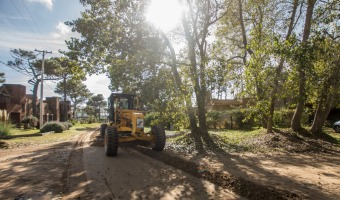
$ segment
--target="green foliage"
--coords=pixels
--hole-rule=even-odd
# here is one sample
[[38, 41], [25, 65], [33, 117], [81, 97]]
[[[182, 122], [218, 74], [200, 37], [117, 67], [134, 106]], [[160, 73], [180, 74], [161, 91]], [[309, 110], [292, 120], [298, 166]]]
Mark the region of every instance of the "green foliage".
[[73, 118], [69, 119], [70, 123], [72, 123], [72, 125], [75, 125], [79, 123], [78, 120], [74, 119], [76, 118]]
[[224, 116], [222, 112], [216, 111], [208, 111], [207, 114], [207, 123], [208, 127], [213, 127], [215, 130], [219, 124], [223, 123], [223, 119], [224, 120], [226, 116]]
[[283, 109], [275, 111], [273, 118], [273, 121], [274, 125], [279, 127], [286, 128], [290, 127], [291, 123], [291, 120], [294, 114], [295, 110], [291, 109]]
[[87, 114], [91, 116], [93, 115], [96, 119], [99, 119], [100, 115], [100, 109], [106, 108], [107, 103], [104, 99], [103, 95], [101, 94], [96, 94], [98, 95], [94, 95], [88, 100], [87, 105], [85, 109]]
[[171, 128], [171, 125], [174, 129], [178, 130], [181, 128], [187, 128], [188, 124], [186, 117], [184, 113], [165, 113], [155, 112], [151, 112], [147, 114], [144, 119], [145, 126], [149, 127], [158, 124], [163, 125], [169, 129]]
[[253, 114], [250, 109], [232, 109], [234, 110], [222, 111], [208, 111], [207, 114], [207, 119], [208, 127], [216, 129], [216, 128], [237, 129], [251, 128], [252, 127], [256, 124], [254, 120]]
[[152, 112], [148, 113], [147, 113], [144, 118], [144, 125], [147, 127], [151, 127], [154, 123], [155, 125], [154, 121], [156, 121], [157, 115], [156, 113]]
[[1, 122], [0, 120], [0, 136], [6, 136], [11, 134], [11, 129], [12, 125], [11, 124], [6, 122]]
[[22, 121], [20, 122], [25, 123], [34, 123], [39, 121], [38, 118], [32, 115], [31, 115], [27, 117], [24, 117]]
[[[193, 13], [185, 13], [187, 18], [187, 27], [172, 33], [171, 38], [188, 41], [189, 48], [184, 48], [171, 57], [166, 44], [158, 32], [146, 23], [145, 18], [146, 3], [132, 0], [120, 1], [99, 0], [95, 1], [81, 0], [82, 5], [87, 8], [79, 19], [66, 23], [83, 36], [79, 39], [72, 38], [67, 44], [70, 51], [65, 54], [78, 61], [90, 74], [105, 72], [111, 81], [110, 90], [134, 94], [139, 97], [141, 107], [146, 108], [151, 112], [145, 118], [147, 126], [157, 123], [165, 125], [172, 124], [178, 127], [186, 127], [188, 123], [183, 113], [189, 102], [193, 102], [191, 95], [196, 94], [196, 100], [205, 100], [215, 96], [220, 99], [230, 94], [239, 97], [246, 97], [251, 99], [250, 109], [219, 112], [213, 111], [206, 113], [208, 127], [242, 128], [256, 125], [260, 122], [266, 123], [270, 114], [270, 105], [276, 105], [275, 109], [283, 109], [275, 112], [274, 125], [287, 127], [293, 112], [287, 108], [294, 109], [298, 100], [304, 100], [315, 109], [322, 99], [323, 93], [334, 94], [334, 104], [338, 105], [339, 85], [338, 80], [339, 30], [338, 1], [334, 0], [316, 3], [310, 38], [319, 38], [319, 40], [309, 39], [303, 42], [305, 13], [306, 4], [302, 1], [225, 1], [223, 6], [217, 6], [211, 1], [202, 1], [189, 5], [183, 1], [183, 5], [191, 8], [185, 10], [200, 13], [193, 21]], [[205, 46], [206, 36], [213, 35], [208, 25], [218, 18], [216, 40]], [[86, 109], [89, 116], [98, 117], [98, 107], [91, 98]], [[170, 61], [175, 63], [182, 85], [180, 89], [173, 82], [174, 73], [169, 65]], [[202, 103], [196, 103], [202, 112], [205, 108]], [[300, 76], [306, 84], [299, 88]], [[215, 8], [207, 12], [200, 12], [208, 7]], [[186, 31], [185, 38], [182, 31]], [[196, 47], [201, 43], [200, 49]], [[221, 12], [223, 17], [219, 18]]]
[[53, 131], [56, 133], [61, 133], [65, 130], [67, 125], [63, 124], [65, 123], [57, 122], [47, 122], [40, 130], [41, 134], [42, 133]]
[[4, 83], [5, 81], [5, 73], [1, 72], [0, 73], [0, 83]]
[[60, 122], [63, 124], [64, 128], [64, 130], [69, 130], [69, 128], [70, 128], [74, 125], [70, 122]]

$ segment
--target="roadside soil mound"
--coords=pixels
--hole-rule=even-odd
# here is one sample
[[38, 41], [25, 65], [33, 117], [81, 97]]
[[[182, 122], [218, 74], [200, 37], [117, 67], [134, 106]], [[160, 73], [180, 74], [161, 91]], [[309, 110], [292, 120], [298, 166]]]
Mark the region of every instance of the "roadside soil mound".
[[[243, 142], [238, 146], [227, 146], [226, 148], [217, 135], [211, 134], [211, 138], [215, 146], [211, 146], [205, 145], [206, 153], [198, 155], [195, 149], [194, 141], [190, 134], [180, 133], [169, 134], [168, 138], [181, 136], [180, 140], [168, 142], [166, 147], [166, 151], [161, 153], [152, 151], [148, 148], [140, 146], [135, 148], [139, 151], [172, 166], [182, 170], [192, 175], [211, 182], [231, 190], [240, 195], [252, 199], [340, 199], [340, 157], [339, 159], [340, 150], [339, 145], [309, 135], [304, 135], [293, 133], [289, 131], [262, 135]], [[248, 149], [257, 151], [249, 153]], [[233, 151], [228, 152], [229, 148]]]

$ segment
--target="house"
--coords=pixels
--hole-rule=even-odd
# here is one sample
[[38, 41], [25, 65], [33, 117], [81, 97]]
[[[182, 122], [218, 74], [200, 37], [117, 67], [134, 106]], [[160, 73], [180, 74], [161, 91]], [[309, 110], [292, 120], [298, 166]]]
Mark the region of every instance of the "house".
[[[12, 122], [10, 123], [21, 125], [22, 118], [32, 115], [33, 101], [33, 94], [26, 94], [26, 87], [22, 85], [16, 84], [4, 84], [0, 86], [0, 110], [5, 110], [8, 116], [8, 120]], [[60, 97], [46, 97], [46, 100], [43, 101], [44, 106], [43, 120], [44, 122], [49, 121], [58, 121], [63, 119], [63, 111], [64, 105], [67, 113], [67, 117], [65, 120], [72, 117], [71, 106], [71, 102], [67, 101], [64, 103], [64, 101], [60, 101]], [[38, 118], [40, 114], [40, 105], [39, 101], [36, 102], [37, 106]]]
[[59, 97], [46, 97], [44, 103], [44, 121], [60, 121], [60, 102]]
[[[59, 101], [60, 115], [60, 120], [65, 121], [68, 119], [70, 119], [72, 116], [71, 106], [71, 102], [69, 101]], [[66, 114], [66, 115], [64, 114], [65, 112]]]
[[8, 115], [8, 120], [9, 120], [14, 124], [20, 124], [22, 119], [25, 117], [26, 111], [26, 87], [22, 85], [16, 84], [3, 84], [0, 88], [0, 109], [2, 110], [6, 110]]

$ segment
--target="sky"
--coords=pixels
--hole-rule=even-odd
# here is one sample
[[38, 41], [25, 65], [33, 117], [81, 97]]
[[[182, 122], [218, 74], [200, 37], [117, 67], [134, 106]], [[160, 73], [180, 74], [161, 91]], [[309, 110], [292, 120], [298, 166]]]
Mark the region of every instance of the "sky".
[[[52, 54], [47, 54], [45, 58], [53, 57], [57, 57], [61, 56], [57, 50], [68, 50], [64, 41], [74, 37], [79, 37], [79, 34], [72, 32], [70, 28], [63, 23], [74, 20], [80, 17], [84, 8], [79, 2], [79, 0], [0, 0], [0, 61], [7, 63], [7, 61], [12, 60], [10, 50], [19, 48], [30, 51], [39, 50], [43, 50], [52, 51]], [[108, 88], [110, 81], [105, 75], [95, 75], [90, 77], [84, 82], [92, 93], [97, 94], [103, 94], [105, 98], [108, 98], [111, 92]], [[26, 85], [26, 94], [32, 94], [32, 85], [28, 84], [29, 77], [12, 69], [1, 63], [0, 64], [0, 72], [5, 72], [6, 84], [17, 84]], [[50, 81], [45, 81], [43, 91], [44, 97], [61, 96], [53, 92], [57, 83]], [[38, 95], [40, 99], [40, 87], [39, 85]], [[39, 55], [41, 59], [43, 55]]]

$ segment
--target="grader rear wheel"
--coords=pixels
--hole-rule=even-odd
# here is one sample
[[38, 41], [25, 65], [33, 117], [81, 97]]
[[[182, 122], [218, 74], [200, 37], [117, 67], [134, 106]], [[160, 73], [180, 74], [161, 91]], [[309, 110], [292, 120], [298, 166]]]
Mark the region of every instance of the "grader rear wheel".
[[164, 129], [160, 126], [158, 125], [154, 125], [151, 130], [151, 132], [155, 137], [155, 139], [151, 142], [151, 146], [153, 150], [157, 151], [161, 151], [163, 150], [165, 146], [166, 138]]
[[108, 126], [106, 129], [106, 131], [104, 141], [104, 147], [106, 156], [115, 156], [117, 155], [118, 147], [118, 140], [119, 134], [118, 136], [117, 128], [115, 127]]

